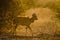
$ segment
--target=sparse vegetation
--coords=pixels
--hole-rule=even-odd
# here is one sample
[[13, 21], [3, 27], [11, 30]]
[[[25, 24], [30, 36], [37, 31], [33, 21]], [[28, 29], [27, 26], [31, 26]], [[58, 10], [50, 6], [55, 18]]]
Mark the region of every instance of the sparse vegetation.
[[[59, 23], [55, 23], [58, 24], [60, 24], [60, 6], [60, 1], [50, 2], [52, 1], [50, 1], [46, 3], [43, 2], [39, 3], [34, 0], [0, 0], [0, 34], [5, 33], [12, 33], [13, 29], [12, 30], [13, 26], [14, 28], [13, 19], [19, 15], [24, 14], [25, 11], [31, 8], [38, 7], [42, 7], [43, 8], [47, 7], [56, 13], [56, 16], [57, 20], [55, 20], [59, 22]], [[60, 37], [60, 30], [59, 31], [57, 30], [57, 32], [53, 35], [58, 36]], [[48, 24], [50, 23], [46, 24], [46, 26], [52, 27], [56, 25]], [[60, 29], [60, 25], [59, 27], [57, 25], [57, 29], [59, 28]], [[51, 31], [51, 30], [50, 29], [50, 31]]]

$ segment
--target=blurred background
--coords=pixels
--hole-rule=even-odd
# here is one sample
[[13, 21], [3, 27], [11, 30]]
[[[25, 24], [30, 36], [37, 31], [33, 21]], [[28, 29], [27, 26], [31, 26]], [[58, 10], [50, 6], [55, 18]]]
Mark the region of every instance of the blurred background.
[[[37, 36], [41, 34], [51, 34], [55, 35], [56, 34], [60, 35], [60, 0], [0, 0], [0, 35], [5, 34], [9, 34], [7, 35], [13, 34], [14, 31], [15, 23], [13, 23], [14, 21], [13, 22], [14, 18], [19, 17], [27, 17], [32, 18], [32, 14], [35, 13], [38, 19], [39, 20], [36, 20], [32, 23], [30, 25], [31, 28], [34, 36]], [[18, 25], [14, 34], [20, 36], [25, 36], [25, 34], [27, 34], [29, 36], [33, 35], [32, 34], [28, 28], [27, 32], [29, 33], [26, 33], [26, 32], [26, 28], [24, 27], [26, 26]], [[19, 19], [15, 20], [17, 21]], [[19, 22], [20, 21], [18, 21], [18, 22]]]

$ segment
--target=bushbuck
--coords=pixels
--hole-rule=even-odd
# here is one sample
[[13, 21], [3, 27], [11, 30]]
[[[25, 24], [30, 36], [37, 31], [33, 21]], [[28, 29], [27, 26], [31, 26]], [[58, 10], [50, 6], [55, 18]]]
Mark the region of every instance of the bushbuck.
[[[27, 17], [18, 17], [14, 18], [13, 22], [15, 25], [14, 30], [15, 32], [18, 25], [26, 26], [26, 33], [27, 31], [27, 27], [32, 33], [32, 30], [30, 26], [30, 24], [34, 22], [34, 20], [38, 20], [38, 19], [35, 13], [31, 15], [33, 16], [31, 18]], [[33, 32], [32, 35], [33, 37]]]

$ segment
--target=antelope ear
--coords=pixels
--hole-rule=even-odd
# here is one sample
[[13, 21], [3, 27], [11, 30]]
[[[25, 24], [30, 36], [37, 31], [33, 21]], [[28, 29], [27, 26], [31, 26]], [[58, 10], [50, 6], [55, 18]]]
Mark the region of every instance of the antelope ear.
[[36, 14], [34, 12], [32, 16], [35, 16]]

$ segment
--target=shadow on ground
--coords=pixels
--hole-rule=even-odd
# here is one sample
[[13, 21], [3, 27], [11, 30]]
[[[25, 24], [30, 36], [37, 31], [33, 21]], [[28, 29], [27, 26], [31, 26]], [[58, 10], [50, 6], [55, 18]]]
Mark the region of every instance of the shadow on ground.
[[60, 35], [58, 34], [52, 35], [54, 34], [40, 34], [36, 36], [19, 36], [11, 34], [1, 34], [0, 36], [0, 40], [60, 40]]

